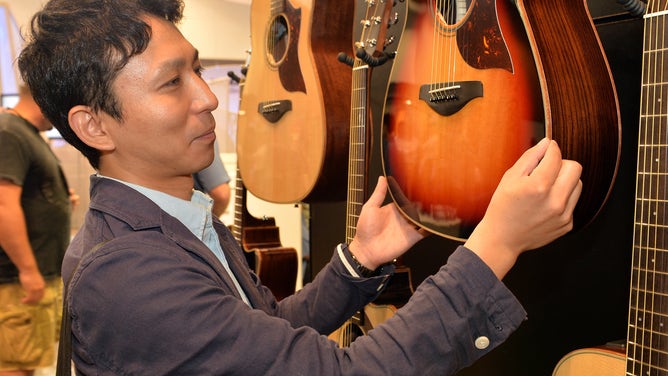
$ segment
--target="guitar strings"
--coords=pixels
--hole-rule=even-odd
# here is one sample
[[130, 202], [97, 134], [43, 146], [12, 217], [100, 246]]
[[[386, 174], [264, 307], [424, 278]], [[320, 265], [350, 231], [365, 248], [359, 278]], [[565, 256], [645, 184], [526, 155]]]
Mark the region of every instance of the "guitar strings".
[[[658, 311], [665, 313], [666, 298], [664, 294], [666, 291], [663, 277], [661, 271], [666, 271], [665, 256], [666, 214], [665, 210], [666, 194], [666, 170], [660, 166], [665, 166], [666, 160], [666, 145], [668, 145], [668, 133], [666, 127], [666, 105], [663, 95], [666, 82], [665, 71], [665, 50], [666, 44], [665, 35], [666, 15], [662, 14], [657, 25], [659, 33], [655, 34], [661, 39], [656, 51], [660, 54], [660, 64], [657, 65], [660, 78], [658, 86], [659, 90], [658, 99], [653, 102], [659, 107], [659, 118], [662, 134], [662, 141], [659, 153], [661, 159], [657, 165], [660, 171], [662, 199], [657, 205], [661, 205], [662, 213], [661, 226], [657, 226], [657, 233], [661, 231], [660, 244], [655, 249], [655, 257], [652, 287], [653, 297], [651, 310], [652, 314], [650, 344], [650, 356], [658, 356], [659, 363], [650, 359], [650, 364], [654, 364], [663, 369], [667, 370], [666, 357], [665, 317], [653, 314]], [[652, 350], [656, 343], [660, 344], [657, 351]], [[664, 3], [664, 10], [667, 9]]]
[[468, 10], [467, 0], [431, 0], [430, 3], [433, 27], [432, 34], [432, 48], [431, 46], [432, 59], [429, 88], [431, 99], [441, 100], [448, 96], [449, 88], [454, 87], [456, 81], [458, 65], [458, 58], [459, 54], [466, 55], [468, 46], [467, 40], [469, 36], [468, 32], [462, 35], [462, 43], [461, 47], [458, 42], [456, 25], [464, 18]]
[[651, 207], [647, 214], [653, 230], [649, 235], [651, 236], [646, 247], [644, 266], [644, 279], [645, 286], [643, 294], [641, 357], [640, 368], [642, 373], [647, 372], [642, 368], [651, 367], [652, 363], [652, 355], [651, 347], [653, 339], [653, 321], [656, 275], [656, 262], [659, 232], [662, 231], [660, 225], [666, 222], [660, 222], [659, 213], [661, 182], [661, 157], [660, 152], [663, 147], [663, 133], [661, 118], [661, 108], [657, 109], [658, 98], [657, 89], [661, 82], [659, 76], [661, 68], [658, 34], [661, 22], [653, 18], [652, 29], [656, 28], [649, 36], [652, 41], [650, 46], [652, 57], [650, 61], [652, 68], [648, 68], [652, 76], [650, 82], [652, 83], [650, 96], [651, 102], [652, 126], [651, 159], [649, 160], [652, 183], [650, 190], [650, 197]]
[[[652, 47], [654, 52], [653, 87], [652, 104], [654, 117], [653, 123], [657, 123], [659, 143], [653, 143], [653, 145], [659, 145], [656, 151], [657, 157], [655, 164], [657, 170], [656, 177], [656, 195], [655, 210], [657, 221], [654, 231], [653, 247], [651, 253], [652, 258], [645, 263], [651, 263], [650, 274], [651, 278], [650, 285], [650, 308], [646, 311], [651, 319], [645, 321], [645, 329], [649, 334], [647, 341], [643, 341], [643, 345], [649, 346], [644, 353], [648, 357], [641, 363], [650, 369], [655, 366], [665, 368], [665, 345], [662, 339], [661, 329], [663, 324], [659, 315], [655, 314], [658, 308], [662, 307], [662, 296], [661, 275], [658, 263], [664, 263], [664, 251], [666, 216], [665, 210], [666, 176], [663, 166], [665, 165], [665, 154], [667, 142], [666, 135], [666, 114], [663, 96], [665, 80], [664, 73], [665, 24], [666, 18], [665, 14], [661, 14], [653, 21], [655, 32], [651, 33], [651, 37], [656, 37]], [[655, 347], [655, 343], [663, 346]], [[659, 218], [659, 206], [661, 218]]]
[[[638, 358], [637, 347], [640, 320], [639, 315], [641, 308], [640, 304], [641, 270], [641, 253], [644, 246], [644, 235], [645, 207], [647, 198], [645, 196], [645, 184], [647, 177], [646, 171], [647, 159], [648, 131], [649, 127], [648, 108], [641, 109], [639, 141], [637, 164], [636, 198], [639, 204], [636, 208], [635, 223], [634, 239], [633, 266], [631, 273], [632, 280], [631, 294], [629, 306], [629, 331], [628, 335], [629, 343], [627, 349], [627, 372], [632, 371], [635, 375], [635, 360]], [[643, 72], [642, 79], [643, 81], [642, 90], [645, 95], [645, 108], [649, 102], [649, 89], [646, 85], [645, 74], [650, 72], [645, 72], [647, 55], [643, 53]], [[651, 28], [651, 20], [648, 20], [645, 25], [644, 51], [648, 51], [650, 42], [648, 39], [650, 34], [647, 28]], [[632, 303], [635, 299], [635, 310], [633, 310], [634, 304]]]

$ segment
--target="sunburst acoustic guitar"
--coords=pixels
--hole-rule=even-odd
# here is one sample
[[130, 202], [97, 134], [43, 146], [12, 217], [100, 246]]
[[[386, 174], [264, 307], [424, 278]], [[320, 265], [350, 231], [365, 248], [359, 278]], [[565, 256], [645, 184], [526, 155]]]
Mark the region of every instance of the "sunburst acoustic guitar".
[[524, 151], [545, 136], [558, 140], [565, 158], [578, 160], [584, 167], [583, 175], [584, 191], [575, 213], [575, 227], [581, 228], [593, 219], [606, 201], [613, 184], [619, 161], [621, 131], [617, 98], [609, 67], [584, 0], [423, 0], [411, 2], [411, 32], [402, 36], [398, 56], [393, 66], [391, 87], [388, 91], [383, 125], [382, 146], [383, 170], [391, 183], [390, 190], [397, 202], [409, 202], [401, 208], [415, 223], [436, 234], [456, 240], [466, 239], [482, 217], [502, 175]]

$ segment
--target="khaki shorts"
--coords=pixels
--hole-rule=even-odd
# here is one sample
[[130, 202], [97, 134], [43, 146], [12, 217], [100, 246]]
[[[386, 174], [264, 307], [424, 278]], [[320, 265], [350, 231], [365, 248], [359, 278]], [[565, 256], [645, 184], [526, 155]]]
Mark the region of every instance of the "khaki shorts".
[[47, 281], [44, 297], [38, 304], [32, 305], [23, 304], [20, 300], [24, 295], [23, 290], [20, 284], [0, 284], [0, 370], [27, 370], [54, 365], [56, 357], [55, 345], [58, 340], [62, 313], [62, 282], [60, 278], [55, 278]]

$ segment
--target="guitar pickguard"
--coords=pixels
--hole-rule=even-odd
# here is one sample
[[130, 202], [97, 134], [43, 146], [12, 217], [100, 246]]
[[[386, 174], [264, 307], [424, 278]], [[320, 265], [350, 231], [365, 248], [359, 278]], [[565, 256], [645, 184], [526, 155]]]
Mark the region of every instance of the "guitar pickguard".
[[511, 73], [514, 73], [510, 54], [499, 25], [499, 21], [497, 13], [495, 0], [475, 0], [471, 6], [470, 15], [463, 24], [457, 31], [457, 44], [460, 53], [467, 64], [474, 68], [481, 69], [489, 69], [493, 68], [504, 69]]
[[[287, 92], [301, 92], [306, 93], [306, 87], [302, 73], [298, 57], [299, 32], [301, 25], [301, 9], [295, 9], [289, 1], [285, 1], [285, 11], [281, 16], [286, 20], [287, 34], [287, 38], [289, 38], [288, 45], [285, 57], [279, 63], [278, 68], [280, 81]], [[270, 38], [277, 37], [275, 28]]]

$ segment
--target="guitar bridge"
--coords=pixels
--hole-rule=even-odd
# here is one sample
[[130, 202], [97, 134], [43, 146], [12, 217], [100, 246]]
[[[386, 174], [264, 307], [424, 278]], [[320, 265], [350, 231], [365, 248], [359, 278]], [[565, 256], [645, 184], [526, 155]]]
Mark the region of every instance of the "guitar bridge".
[[455, 82], [448, 84], [443, 83], [435, 84], [429, 84], [421, 85], [419, 94], [419, 98], [427, 103], [431, 109], [443, 116], [452, 115], [461, 109], [469, 102], [475, 98], [483, 96], [483, 86], [481, 81], [463, 81], [461, 82]]
[[277, 101], [260, 102], [258, 105], [258, 112], [267, 120], [272, 123], [275, 123], [282, 118], [284, 114], [292, 109], [292, 105], [290, 100], [281, 100]]

